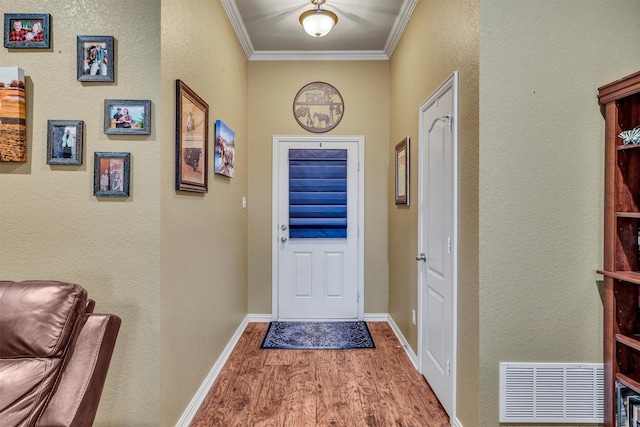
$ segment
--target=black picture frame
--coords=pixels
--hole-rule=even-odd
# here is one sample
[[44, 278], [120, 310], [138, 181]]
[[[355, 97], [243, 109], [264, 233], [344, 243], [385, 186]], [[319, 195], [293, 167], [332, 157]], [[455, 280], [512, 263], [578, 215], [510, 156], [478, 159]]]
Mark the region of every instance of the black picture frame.
[[94, 152], [94, 195], [100, 197], [128, 197], [130, 184], [130, 164], [131, 154], [124, 152]]
[[[37, 49], [50, 48], [50, 44], [51, 18], [49, 14], [31, 13], [4, 13], [4, 48]], [[21, 27], [20, 34], [16, 38], [16, 30], [13, 25], [19, 21]], [[34, 23], [41, 27], [39, 32], [33, 31]], [[21, 40], [16, 39], [21, 38]]]
[[83, 157], [83, 136], [84, 122], [81, 120], [48, 120], [47, 125], [47, 164], [58, 165], [81, 165]]
[[176, 82], [176, 176], [175, 190], [188, 191], [204, 193], [208, 192], [208, 157], [209, 119], [209, 105], [184, 83], [179, 78]]
[[129, 134], [133, 135], [140, 134], [149, 135], [151, 122], [151, 100], [145, 100], [104, 99], [104, 134]]
[[408, 136], [395, 146], [395, 204], [399, 206], [410, 206], [410, 139]]
[[113, 36], [103, 36], [77, 35], [77, 80], [88, 82], [114, 82], [114, 65], [115, 61], [114, 40]]

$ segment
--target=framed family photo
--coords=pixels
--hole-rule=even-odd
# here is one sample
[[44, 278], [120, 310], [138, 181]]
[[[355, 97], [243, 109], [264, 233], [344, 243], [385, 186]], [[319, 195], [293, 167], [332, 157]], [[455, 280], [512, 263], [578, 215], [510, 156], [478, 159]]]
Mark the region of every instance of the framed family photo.
[[83, 126], [84, 124], [82, 120], [48, 120], [47, 143], [47, 164], [70, 165], [78, 165], [82, 164], [83, 150]]
[[129, 196], [130, 175], [130, 153], [116, 152], [94, 152], [94, 195], [101, 197], [125, 197]]
[[176, 80], [176, 190], [199, 192], [208, 192], [208, 131], [209, 105], [184, 83], [180, 80]]
[[106, 99], [104, 102], [104, 134], [150, 134], [150, 114], [151, 104], [150, 100], [126, 100]]
[[77, 81], [102, 82], [114, 82], [114, 64], [115, 60], [114, 49], [114, 38], [111, 36], [97, 36], [77, 35]]
[[409, 187], [410, 176], [409, 165], [409, 138], [408, 136], [395, 146], [395, 205], [404, 205], [409, 206], [410, 202], [409, 195], [410, 188]]
[[9, 48], [50, 48], [50, 14], [40, 14], [28, 13], [26, 14], [4, 14], [4, 47]]

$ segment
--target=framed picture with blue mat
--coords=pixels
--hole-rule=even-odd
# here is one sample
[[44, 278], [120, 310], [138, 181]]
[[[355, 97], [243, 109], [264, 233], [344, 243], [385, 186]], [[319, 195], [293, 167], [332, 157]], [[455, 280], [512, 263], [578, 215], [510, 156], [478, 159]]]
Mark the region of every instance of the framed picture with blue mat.
[[298, 349], [302, 350], [315, 349], [325, 349], [335, 350], [376, 348], [365, 321], [317, 322], [271, 322], [261, 346], [264, 349]]

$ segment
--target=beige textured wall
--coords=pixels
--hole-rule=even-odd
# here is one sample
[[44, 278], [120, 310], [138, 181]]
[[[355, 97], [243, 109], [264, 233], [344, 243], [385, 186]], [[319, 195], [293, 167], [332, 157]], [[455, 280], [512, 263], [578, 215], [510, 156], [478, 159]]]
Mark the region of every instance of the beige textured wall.
[[322, 135], [365, 135], [365, 313], [387, 313], [388, 290], [387, 243], [387, 208], [388, 196], [386, 176], [390, 159], [387, 153], [389, 134], [388, 118], [389, 114], [389, 66], [387, 61], [325, 62], [250, 62], [249, 67], [249, 209], [248, 246], [250, 263], [248, 273], [249, 313], [272, 313], [271, 290], [271, 251], [272, 135], [312, 135], [297, 124], [292, 112], [293, 99], [301, 87], [313, 81], [325, 81], [340, 90], [345, 106], [343, 119], [337, 127]]
[[[24, 163], [0, 163], [0, 276], [6, 280], [53, 279], [78, 283], [88, 289], [89, 296], [97, 301], [96, 311], [114, 313], [122, 317], [122, 325], [96, 419], [95, 426], [158, 426], [159, 314], [159, 256], [160, 224], [159, 165], [161, 141], [159, 124], [160, 9], [158, 0], [144, 0], [127, 3], [126, 13], [118, 12], [122, 3], [118, 0], [68, 2], [63, 0], [23, 0], [19, 5], [1, 2], [0, 13], [50, 13], [53, 27], [50, 49], [20, 50], [0, 48], [0, 65], [19, 66], [25, 70], [27, 93], [28, 162]], [[78, 34], [115, 36], [116, 81], [112, 83], [81, 83], [76, 80], [76, 38]], [[103, 102], [104, 98], [152, 100], [151, 134], [147, 136], [108, 136], [103, 133]], [[129, 198], [97, 198], [93, 196], [93, 154], [96, 150], [131, 152], [131, 190]], [[47, 120], [84, 120], [85, 127], [83, 164], [79, 166], [55, 166], [46, 164]]]
[[[247, 312], [247, 210], [242, 209], [242, 197], [247, 195], [248, 159], [247, 107], [248, 91], [247, 60], [219, 1], [199, 0], [180, 2], [162, 0], [162, 59], [161, 82], [162, 109], [160, 129], [165, 138], [161, 153], [161, 278], [161, 413], [162, 426], [175, 425], [241, 322]], [[209, 192], [204, 194], [175, 191], [175, 79], [181, 79], [209, 104]], [[235, 133], [235, 176], [231, 179], [213, 174], [213, 145], [216, 119], [222, 119]]]
[[597, 284], [601, 279], [594, 271], [602, 266], [603, 156], [604, 121], [597, 99], [597, 87], [639, 70], [640, 2], [633, 0], [603, 1], [563, 0], [513, 1], [481, 0], [480, 183], [480, 364], [481, 426], [498, 426], [499, 361], [544, 362], [598, 362], [602, 360], [602, 305]]
[[395, 181], [393, 163], [388, 169], [389, 251], [389, 312], [417, 354], [417, 327], [411, 323], [411, 309], [418, 311], [418, 282], [416, 261], [418, 229], [418, 157], [419, 132], [418, 113], [419, 105], [455, 71], [459, 71], [459, 155], [458, 284], [457, 419], [465, 426], [478, 425], [478, 273], [478, 113], [479, 5], [477, 0], [459, 0], [453, 1], [421, 0], [417, 5], [400, 42], [391, 59], [391, 136], [387, 151], [389, 157], [393, 156], [395, 145], [407, 134], [411, 139], [411, 204], [409, 208], [395, 206], [393, 202]]

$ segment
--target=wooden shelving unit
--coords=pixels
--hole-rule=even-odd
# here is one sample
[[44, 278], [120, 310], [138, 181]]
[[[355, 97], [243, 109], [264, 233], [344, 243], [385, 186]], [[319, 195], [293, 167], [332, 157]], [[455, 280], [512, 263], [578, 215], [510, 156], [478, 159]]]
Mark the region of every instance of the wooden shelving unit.
[[604, 364], [605, 378], [604, 421], [606, 427], [615, 427], [616, 416], [615, 391], [616, 381], [640, 394], [640, 318], [639, 314], [640, 254], [638, 235], [640, 220], [640, 145], [624, 144], [618, 133], [640, 126], [640, 71], [624, 78], [599, 88], [599, 102], [605, 106], [605, 184], [604, 239], [604, 266], [597, 272], [604, 276], [605, 285], [604, 300]]

